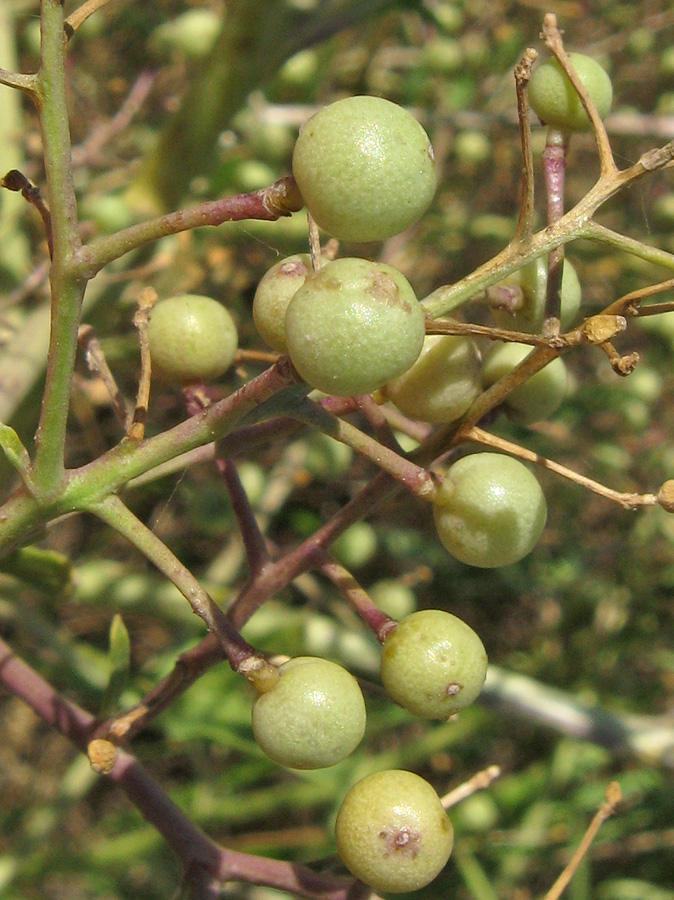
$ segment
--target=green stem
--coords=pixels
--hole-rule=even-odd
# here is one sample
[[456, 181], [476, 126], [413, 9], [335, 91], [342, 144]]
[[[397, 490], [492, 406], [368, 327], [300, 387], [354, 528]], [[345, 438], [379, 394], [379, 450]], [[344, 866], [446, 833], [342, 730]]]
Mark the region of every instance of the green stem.
[[674, 271], [674, 254], [660, 248], [651, 246], [637, 240], [613, 231], [593, 221], [589, 221], [583, 226], [580, 236], [587, 239], [601, 242], [649, 262], [669, 269]]
[[[283, 357], [275, 365], [247, 383], [234, 394], [215, 404], [202, 413], [152, 438], [142, 441], [125, 441], [91, 463], [66, 473], [66, 482], [61, 492], [54, 496], [32, 497], [25, 488], [19, 489], [0, 509], [0, 555], [31, 540], [45, 523], [67, 513], [88, 508], [102, 501], [137, 476], [194, 448], [208, 444], [226, 435], [247, 415], [278, 393], [296, 382], [298, 377], [287, 358]], [[282, 396], [278, 402], [264, 409], [271, 418], [282, 408], [286, 398]]]
[[33, 469], [33, 482], [39, 495], [44, 498], [55, 495], [63, 486], [65, 479], [64, 459], [68, 410], [77, 343], [77, 331], [86, 282], [72, 275], [72, 260], [80, 246], [75, 195], [70, 155], [71, 145], [66, 105], [65, 46], [63, 6], [59, 0], [43, 0], [41, 16], [42, 39], [37, 101], [42, 129], [48, 205], [50, 210], [53, 245], [53, 256], [50, 276], [51, 292], [51, 330], [45, 390], [36, 438], [36, 453]]
[[171, 581], [189, 602], [194, 613], [203, 620], [210, 632], [217, 636], [233, 669], [238, 672], [255, 660], [259, 666], [265, 663], [259, 659], [253, 648], [245, 641], [195, 577], [160, 539], [125, 506], [121, 499], [115, 496], [109, 496], [102, 502], [91, 506], [91, 512], [126, 538]]
[[584, 198], [561, 218], [535, 234], [525, 247], [517, 238], [493, 258], [456, 284], [441, 286], [423, 300], [424, 311], [433, 318], [450, 313], [488, 287], [500, 281], [532, 260], [576, 239], [589, 238], [607, 242], [615, 246], [618, 239], [622, 242], [621, 247], [636, 255], [647, 254], [647, 258], [669, 268], [673, 267], [674, 255], [619, 235], [592, 222], [592, 217], [599, 207], [626, 186], [654, 171], [664, 168], [674, 159], [674, 141], [661, 147], [647, 152], [632, 166], [627, 169], [602, 176]]

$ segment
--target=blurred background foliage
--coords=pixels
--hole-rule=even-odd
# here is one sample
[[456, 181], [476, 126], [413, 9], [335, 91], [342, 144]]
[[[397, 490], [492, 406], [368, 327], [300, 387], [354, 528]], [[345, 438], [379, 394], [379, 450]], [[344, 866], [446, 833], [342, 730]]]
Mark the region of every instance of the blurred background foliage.
[[[375, 768], [402, 766], [417, 770], [443, 792], [493, 762], [503, 767], [501, 780], [454, 810], [458, 845], [445, 873], [417, 897], [528, 900], [546, 893], [614, 778], [625, 795], [620, 815], [606, 824], [566, 895], [573, 900], [674, 900], [674, 762], [674, 519], [658, 508], [634, 514], [546, 473], [539, 473], [549, 504], [549, 523], [539, 546], [522, 563], [496, 571], [474, 570], [451, 559], [438, 544], [427, 506], [410, 499], [387, 508], [343, 537], [335, 552], [367, 588], [395, 578], [408, 590], [375, 589], [396, 610], [439, 605], [465, 618], [479, 633], [498, 669], [526, 676], [524, 695], [538, 683], [564, 691], [559, 701], [661, 725], [665, 749], [645, 740], [637, 753], [578, 740], [571, 731], [509, 709], [496, 687], [454, 723], [426, 725], [385, 701], [376, 683], [377, 646], [332, 587], [309, 575], [257, 613], [246, 629], [247, 638], [269, 652], [323, 654], [347, 663], [368, 684], [368, 735], [358, 752], [333, 769], [298, 774], [280, 770], [263, 756], [252, 739], [248, 687], [223, 664], [212, 670], [135, 741], [132, 747], [186, 812], [216, 839], [235, 848], [336, 868], [330, 825], [347, 783]], [[316, 107], [348, 94], [373, 93], [403, 103], [418, 115], [433, 138], [442, 177], [433, 207], [417, 227], [379, 247], [346, 247], [341, 251], [374, 255], [403, 269], [420, 296], [471, 271], [507, 243], [516, 214], [520, 162], [512, 69], [526, 46], [536, 46], [544, 11], [557, 13], [568, 47], [597, 57], [612, 74], [616, 103], [607, 125], [619, 165], [674, 137], [674, 13], [669, 2], [454, 0], [248, 0], [138, 3], [112, 0], [74, 37], [69, 56], [70, 108], [80, 209], [86, 236], [108, 233], [153, 210], [260, 187], [287, 173], [296, 130]], [[90, 520], [77, 517], [50, 528], [40, 551], [14, 554], [0, 577], [0, 630], [14, 648], [65, 693], [92, 711], [128, 709], [202, 636], [202, 627], [180, 596], [121, 541]], [[0, 899], [149, 898], [174, 897], [180, 871], [157, 834], [68, 744], [41, 724], [21, 702], [3, 694], [0, 698]], [[497, 418], [492, 429], [622, 491], [649, 491], [674, 475], [674, 313], [631, 327], [620, 345], [643, 355], [635, 374], [620, 381], [601, 354], [581, 350], [569, 358], [574, 388], [553, 421], [525, 430]], [[132, 397], [139, 367], [131, 314], [140, 289], [151, 284], [162, 297], [182, 290], [210, 294], [224, 301], [238, 320], [243, 348], [262, 349], [249, 315], [254, 288], [262, 273], [281, 256], [307, 248], [303, 213], [275, 223], [237, 223], [168, 238], [109, 267], [90, 285], [85, 319], [96, 327], [119, 384]], [[46, 337], [44, 240], [33, 212], [5, 192], [0, 199], [0, 414], [30, 442], [37, 416]], [[299, 432], [240, 457], [242, 482], [270, 536], [281, 547], [295, 543], [337, 510], [374, 471], [328, 439]], [[206, 464], [129, 491], [128, 501], [224, 604], [245, 579], [245, 561], [224, 487]], [[614, 228], [674, 251], [674, 195], [670, 172], [641, 181], [602, 210], [598, 219]], [[584, 242], [567, 248], [582, 278], [585, 313], [600, 309], [624, 292], [660, 279], [663, 273], [641, 262]], [[82, 464], [120, 439], [105, 393], [80, 364], [73, 401], [69, 464]], [[40, 143], [33, 112], [14, 91], [0, 91], [0, 168], [18, 167], [41, 182]], [[34, 0], [0, 0], [0, 62], [25, 71], [34, 68], [40, 35]], [[597, 166], [592, 136], [574, 138], [567, 179], [570, 203], [588, 190]], [[184, 417], [180, 395], [156, 384], [150, 408], [150, 429], [159, 431]], [[271, 900], [281, 893], [233, 883], [222, 896]], [[247, 362], [222, 381], [226, 392], [259, 370]], [[3, 493], [13, 488], [10, 472], [0, 469]], [[538, 157], [544, 129], [533, 128]]]

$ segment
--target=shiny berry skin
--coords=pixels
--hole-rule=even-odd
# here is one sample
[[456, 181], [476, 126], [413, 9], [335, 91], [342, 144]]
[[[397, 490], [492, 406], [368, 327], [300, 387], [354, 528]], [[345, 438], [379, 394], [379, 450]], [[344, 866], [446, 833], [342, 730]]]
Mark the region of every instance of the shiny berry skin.
[[[566, 393], [568, 379], [566, 365], [562, 359], [558, 358], [553, 360], [512, 391], [504, 401], [504, 408], [512, 419], [523, 424], [527, 424], [550, 418], [556, 411], [563, 400]], [[490, 386], [508, 374], [532, 352], [532, 346], [509, 342], [493, 348], [485, 358], [482, 368], [482, 381], [485, 387]]]
[[381, 679], [390, 697], [420, 718], [446, 720], [452, 715], [470, 705], [480, 693], [485, 680], [487, 668], [487, 654], [480, 638], [462, 619], [442, 610], [431, 609], [415, 612], [403, 619], [387, 636], [382, 647]]
[[403, 770], [387, 770], [367, 776], [350, 788], [343, 801], [336, 819], [335, 834], [338, 854], [349, 871], [375, 891], [397, 893], [416, 890], [430, 883], [446, 865], [453, 847], [453, 828], [436, 792], [429, 783], [414, 773]]
[[366, 713], [363, 696], [357, 681], [348, 671], [338, 664], [316, 657], [296, 657], [280, 666], [280, 678], [272, 689], [259, 695], [253, 704], [252, 725], [256, 741], [269, 758], [280, 765], [297, 769], [313, 769], [331, 766], [348, 756], [360, 742], [365, 731]]
[[446, 335], [428, 335], [425, 340], [420, 356], [409, 370], [385, 385], [382, 390], [384, 396], [393, 402], [398, 409], [409, 417], [432, 423], [448, 423], [456, 420], [465, 412], [480, 392], [479, 357], [475, 344], [468, 338]]
[[[551, 58], [540, 64], [534, 71], [529, 84], [529, 99], [532, 108], [544, 124], [567, 131], [587, 131], [592, 126], [576, 91], [557, 60]], [[583, 54], [571, 53], [569, 58], [580, 79], [597, 108], [601, 118], [605, 118], [610, 110], [612, 102], [612, 85], [609, 75], [597, 61]]]
[[292, 165], [294, 176], [310, 213], [319, 226], [339, 240], [363, 242], [383, 240], [406, 229], [420, 218], [431, 203], [436, 185], [433, 150], [426, 132], [413, 116], [403, 108], [385, 99], [368, 96], [357, 96], [340, 100], [322, 109], [306, 122], [300, 132], [294, 151]]
[[182, 294], [158, 302], [151, 311], [148, 328], [148, 337], [153, 371], [167, 379], [183, 383], [208, 381], [222, 375], [233, 364], [238, 344], [238, 335], [234, 321], [225, 307], [210, 297], [190, 294]]
[[433, 506], [434, 519], [439, 538], [447, 550], [459, 560], [473, 566], [485, 568], [504, 566], [517, 562], [530, 552], [537, 542], [545, 525], [547, 508], [543, 493], [534, 475], [519, 461], [503, 454], [487, 452], [472, 454], [459, 460], [450, 467]]
[[285, 329], [285, 315], [290, 302], [299, 288], [303, 285], [307, 275], [312, 271], [311, 258], [309, 254], [296, 254], [280, 261], [270, 268], [261, 279], [255, 293], [253, 303], [253, 318], [258, 331], [263, 339], [270, 347], [283, 353], [287, 352]]
[[[515, 274], [515, 281], [519, 282], [522, 292], [522, 302], [519, 308], [510, 312], [502, 309], [494, 310], [494, 319], [500, 326], [510, 330], [523, 331], [531, 333], [540, 333], [544, 322], [548, 273], [548, 262], [546, 257], [540, 257], [525, 266]], [[576, 270], [569, 260], [564, 259], [560, 293], [560, 317], [562, 330], [566, 330], [577, 322], [582, 299], [582, 290]]]
[[309, 385], [328, 394], [350, 396], [370, 393], [409, 368], [415, 362], [422, 348], [425, 332], [424, 313], [410, 285], [401, 273], [388, 265], [357, 258], [342, 258], [326, 264], [316, 272], [309, 274], [289, 304], [285, 321], [288, 351], [294, 366]]

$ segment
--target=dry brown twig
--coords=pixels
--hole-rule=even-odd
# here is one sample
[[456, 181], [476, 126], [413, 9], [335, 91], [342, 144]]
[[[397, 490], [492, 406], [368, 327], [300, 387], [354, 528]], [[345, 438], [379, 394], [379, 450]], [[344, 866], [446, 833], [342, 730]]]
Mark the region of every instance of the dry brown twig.
[[542, 900], [556, 900], [560, 897], [572, 878], [604, 821], [614, 814], [622, 798], [620, 788], [617, 782], [611, 782], [607, 787], [604, 801], [595, 815], [577, 849], [569, 862], [551, 888]]

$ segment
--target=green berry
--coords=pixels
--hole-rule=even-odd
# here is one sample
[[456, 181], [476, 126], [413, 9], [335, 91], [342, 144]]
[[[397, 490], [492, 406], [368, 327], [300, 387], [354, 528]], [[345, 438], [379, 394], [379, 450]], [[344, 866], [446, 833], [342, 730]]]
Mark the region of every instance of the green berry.
[[167, 379], [183, 383], [207, 381], [221, 376], [231, 365], [234, 360], [238, 343], [237, 329], [229, 312], [214, 299], [202, 295], [182, 294], [160, 301], [151, 311], [148, 329], [148, 338], [153, 367], [158, 373]]
[[368, 590], [371, 598], [380, 610], [398, 621], [416, 610], [417, 604], [416, 597], [412, 589], [399, 580], [391, 579], [382, 579], [371, 586]]
[[480, 638], [464, 621], [449, 613], [435, 609], [415, 612], [405, 618], [387, 636], [382, 648], [381, 669], [382, 682], [391, 698], [420, 718], [446, 720], [455, 713], [471, 704], [481, 691], [487, 672], [487, 654]]
[[320, 110], [302, 127], [294, 150], [292, 169], [308, 210], [319, 226], [339, 240], [368, 242], [384, 239], [402, 231], [417, 221], [431, 204], [436, 184], [433, 151], [427, 134], [413, 116], [397, 104], [377, 97], [357, 96], [338, 101]]
[[316, 272], [310, 273], [288, 306], [285, 323], [288, 351], [295, 367], [308, 384], [328, 394], [348, 396], [370, 393], [409, 368], [418, 357], [424, 341], [425, 323], [423, 311], [411, 287], [402, 274], [390, 266], [361, 259], [344, 258], [329, 262]]
[[337, 850], [342, 861], [352, 874], [377, 892], [405, 892], [419, 889], [430, 883], [446, 865], [453, 847], [453, 828], [436, 792], [430, 784], [418, 775], [404, 770], [387, 770], [367, 776], [350, 788], [338, 812], [335, 827]]
[[521, 559], [533, 549], [544, 528], [547, 512], [545, 498], [537, 480], [521, 462], [503, 454], [484, 452], [464, 457], [452, 465], [448, 471], [433, 507], [436, 528], [441, 541], [448, 551], [459, 560], [473, 566], [487, 568], [509, 565]]
[[350, 526], [333, 543], [332, 550], [337, 560], [350, 569], [361, 568], [369, 562], [376, 552], [378, 540], [376, 531], [372, 525], [367, 522], [359, 521]]
[[348, 756], [358, 745], [365, 731], [366, 713], [363, 696], [357, 681], [348, 671], [338, 664], [315, 657], [296, 657], [280, 666], [280, 678], [271, 690], [259, 695], [253, 704], [252, 723], [255, 740], [268, 757], [280, 765], [297, 769], [315, 769], [333, 765]]
[[[524, 424], [540, 421], [551, 417], [564, 399], [567, 387], [567, 370], [563, 360], [559, 358], [553, 360], [510, 393], [503, 404], [511, 418]], [[485, 387], [489, 387], [508, 374], [531, 353], [532, 347], [517, 343], [506, 343], [494, 347], [486, 357], [482, 369], [482, 381]]]
[[475, 344], [468, 338], [446, 335], [431, 335], [426, 337], [420, 355], [412, 367], [402, 375], [383, 386], [383, 394], [404, 414], [413, 418], [432, 423], [446, 423], [457, 420], [468, 408], [480, 392], [479, 357]]
[[[495, 319], [501, 326], [512, 330], [525, 331], [531, 333], [541, 333], [545, 313], [548, 271], [547, 257], [540, 257], [522, 268], [516, 275], [522, 290], [522, 305], [511, 313], [500, 309], [495, 312]], [[574, 266], [565, 258], [560, 289], [560, 316], [562, 329], [567, 329], [572, 326], [578, 317], [582, 296], [582, 289]]]
[[259, 282], [253, 301], [253, 318], [258, 331], [265, 342], [271, 347], [281, 352], [287, 352], [285, 329], [285, 315], [289, 304], [297, 291], [301, 287], [312, 268], [310, 254], [296, 254], [277, 263], [268, 270]]
[[[543, 123], [567, 131], [588, 131], [592, 125], [572, 84], [556, 59], [552, 58], [542, 63], [534, 71], [529, 84], [529, 99], [532, 108]], [[612, 85], [609, 75], [594, 58], [571, 52], [569, 58], [580, 79], [594, 103], [601, 117], [605, 118], [609, 111], [612, 103]]]

